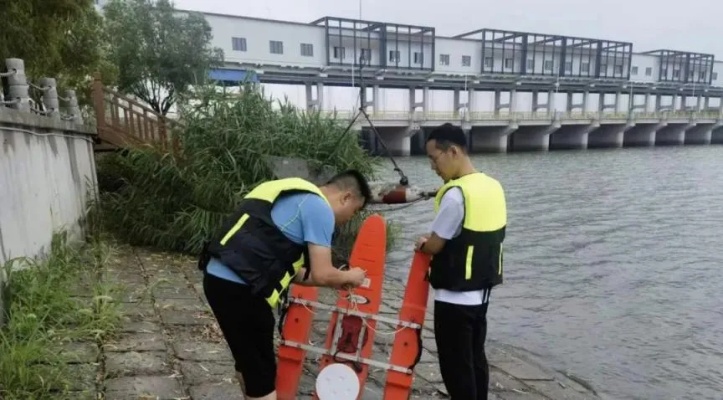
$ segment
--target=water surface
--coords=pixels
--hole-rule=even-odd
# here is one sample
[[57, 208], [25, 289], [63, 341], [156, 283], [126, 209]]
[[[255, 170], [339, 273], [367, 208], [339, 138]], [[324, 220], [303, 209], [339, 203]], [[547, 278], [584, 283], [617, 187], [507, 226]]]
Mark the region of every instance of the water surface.
[[[543, 357], [556, 369], [568, 370], [591, 382], [600, 393], [614, 399], [723, 399], [723, 173], [723, 146], [582, 151], [473, 156], [477, 168], [499, 179], [506, 189], [508, 205], [508, 227], [505, 248], [505, 283], [493, 292], [489, 318], [489, 338], [525, 348]], [[427, 230], [433, 216], [433, 201], [426, 201], [386, 214], [403, 225], [402, 250], [391, 253], [388, 276], [405, 280], [413, 241]], [[438, 188], [440, 182], [424, 157], [397, 159], [412, 184]], [[388, 179], [399, 179], [391, 167], [381, 175]]]

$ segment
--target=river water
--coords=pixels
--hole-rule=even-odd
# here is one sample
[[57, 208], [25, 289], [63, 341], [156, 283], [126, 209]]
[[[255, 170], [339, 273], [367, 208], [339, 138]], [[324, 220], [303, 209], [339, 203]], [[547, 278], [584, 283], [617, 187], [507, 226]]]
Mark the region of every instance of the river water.
[[[508, 226], [505, 247], [505, 282], [493, 292], [489, 314], [489, 338], [523, 348], [543, 357], [551, 368], [569, 371], [591, 383], [600, 394], [612, 399], [723, 399], [723, 146], [706, 146], [487, 155], [473, 156], [477, 168], [501, 180], [506, 190], [508, 205]], [[426, 231], [433, 217], [433, 201], [427, 201], [384, 214], [402, 225], [403, 233], [399, 249], [389, 254], [388, 276], [405, 280], [414, 239]], [[413, 185], [437, 187], [441, 184], [425, 157], [397, 159]], [[398, 179], [387, 161], [381, 178]]]

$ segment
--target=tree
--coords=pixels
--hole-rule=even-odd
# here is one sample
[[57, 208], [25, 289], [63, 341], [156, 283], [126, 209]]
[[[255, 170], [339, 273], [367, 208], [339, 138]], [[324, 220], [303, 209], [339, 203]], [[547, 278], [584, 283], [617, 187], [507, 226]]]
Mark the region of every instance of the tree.
[[31, 82], [36, 82], [43, 77], [55, 77], [59, 86], [79, 90], [81, 99], [88, 94], [92, 76], [95, 71], [102, 71], [105, 83], [113, 83], [115, 72], [113, 66], [106, 62], [105, 55], [107, 49], [102, 35], [103, 31], [102, 18], [96, 11], [92, 0], [22, 0], [0, 0], [0, 65], [4, 68], [5, 58], [19, 58], [25, 61], [26, 74]]
[[167, 0], [112, 0], [104, 8], [106, 23], [106, 36], [110, 46], [110, 58], [118, 68], [118, 91], [134, 95], [151, 106], [151, 108], [165, 116], [181, 95], [188, 91], [191, 85], [205, 80], [209, 69], [222, 63], [223, 55], [221, 50], [210, 45], [212, 37], [211, 28], [203, 16], [198, 13], [182, 13], [175, 10], [173, 4]]

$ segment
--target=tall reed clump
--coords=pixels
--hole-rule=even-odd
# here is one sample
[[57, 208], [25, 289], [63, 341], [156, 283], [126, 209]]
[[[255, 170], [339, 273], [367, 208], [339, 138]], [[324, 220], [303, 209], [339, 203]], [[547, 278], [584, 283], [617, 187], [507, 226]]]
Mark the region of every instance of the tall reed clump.
[[73, 380], [78, 378], [67, 362], [73, 361], [72, 356], [63, 351], [67, 343], [79, 341], [94, 341], [99, 343], [105, 337], [114, 333], [121, 320], [121, 314], [117, 303], [112, 301], [116, 288], [101, 281], [102, 269], [110, 253], [109, 246], [99, 241], [81, 246], [69, 246], [64, 235], [58, 234], [54, 236], [49, 256], [43, 261], [24, 259], [11, 260], [2, 269], [6, 277], [4, 318], [6, 323], [0, 330], [0, 399], [44, 399], [71, 398], [70, 390]]
[[[359, 144], [353, 132], [342, 135], [347, 123], [318, 112], [300, 111], [287, 101], [277, 102], [266, 97], [261, 87], [245, 84], [238, 93], [221, 92], [211, 87], [201, 87], [196, 91], [194, 105], [185, 105], [182, 114], [183, 128], [176, 132], [180, 140], [179, 152], [172, 154], [150, 146], [104, 156], [97, 162], [105, 227], [121, 239], [135, 245], [149, 245], [168, 250], [197, 253], [203, 241], [219, 228], [223, 217], [229, 215], [248, 191], [259, 183], [275, 177], [264, 161], [265, 156], [291, 156], [310, 161], [313, 166], [327, 165], [338, 171], [353, 168], [371, 176], [378, 161], [369, 156]], [[340, 239], [349, 236], [356, 224], [351, 224], [340, 232]]]

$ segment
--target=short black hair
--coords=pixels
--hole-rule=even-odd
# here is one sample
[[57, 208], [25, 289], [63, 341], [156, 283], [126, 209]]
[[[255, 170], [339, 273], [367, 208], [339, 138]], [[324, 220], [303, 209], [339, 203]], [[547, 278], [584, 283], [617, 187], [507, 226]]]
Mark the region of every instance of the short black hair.
[[467, 139], [465, 134], [461, 127], [456, 126], [450, 123], [445, 123], [431, 131], [426, 140], [426, 142], [433, 140], [435, 140], [435, 144], [438, 149], [445, 151], [449, 149], [453, 144], [461, 147], [462, 151], [466, 151], [467, 143]]
[[326, 184], [335, 186], [340, 189], [345, 190], [351, 190], [356, 195], [363, 200], [365, 206], [371, 199], [371, 190], [367, 181], [363, 174], [357, 170], [351, 169], [337, 174], [330, 179]]

